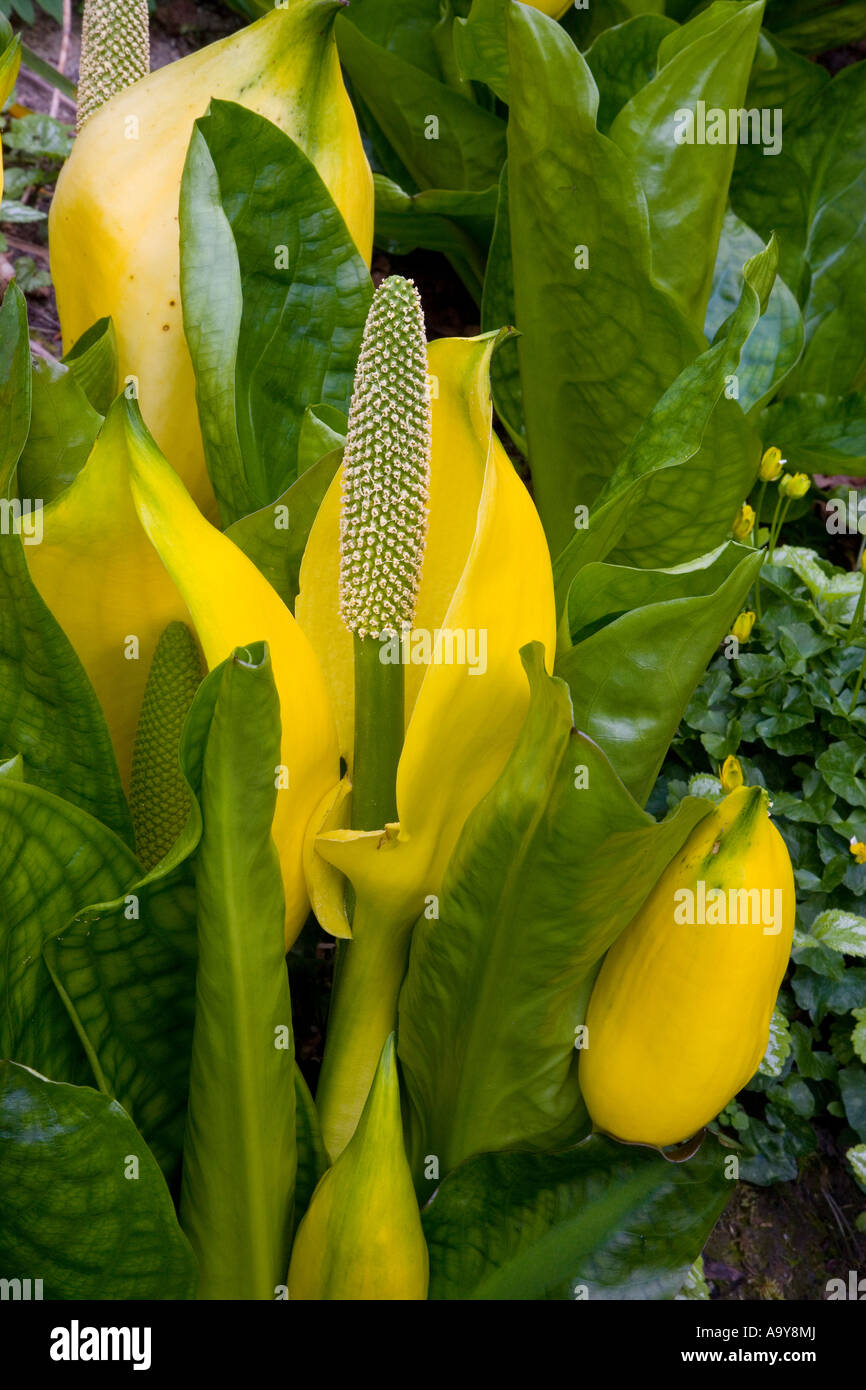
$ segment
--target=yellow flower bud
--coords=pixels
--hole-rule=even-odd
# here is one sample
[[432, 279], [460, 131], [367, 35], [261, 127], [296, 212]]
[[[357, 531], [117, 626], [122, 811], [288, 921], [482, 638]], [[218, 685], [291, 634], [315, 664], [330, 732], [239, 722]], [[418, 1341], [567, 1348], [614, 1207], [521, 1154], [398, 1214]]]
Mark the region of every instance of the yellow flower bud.
[[725, 793], [730, 793], [736, 790], [744, 784], [744, 778], [741, 765], [735, 755], [729, 755], [720, 768], [720, 779]]
[[749, 640], [755, 621], [755, 613], [749, 610], [744, 610], [737, 617], [732, 627], [730, 635], [734, 636], [740, 642], [745, 643]]
[[866, 549], [865, 547], [860, 557], [859, 567], [862, 572], [866, 573]]
[[759, 468], [759, 478], [765, 482], [774, 482], [780, 477], [785, 461], [782, 457], [781, 450], [774, 446], [770, 446], [763, 454]]
[[734, 539], [743, 540], [751, 534], [755, 523], [755, 513], [753, 508], [745, 502], [741, 507], [732, 527]]
[[782, 494], [790, 499], [796, 499], [804, 497], [812, 484], [809, 475], [802, 473], [797, 473], [790, 475], [786, 475], [780, 479], [779, 487]]
[[866, 843], [861, 842], [852, 837], [849, 843], [849, 849], [859, 866], [866, 863]]

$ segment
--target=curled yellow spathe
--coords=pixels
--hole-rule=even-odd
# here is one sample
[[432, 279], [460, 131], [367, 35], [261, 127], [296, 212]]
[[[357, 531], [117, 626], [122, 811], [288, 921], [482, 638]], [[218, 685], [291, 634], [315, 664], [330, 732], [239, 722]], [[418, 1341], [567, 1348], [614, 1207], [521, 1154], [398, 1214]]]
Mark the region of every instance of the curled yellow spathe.
[[[209, 668], [215, 667], [237, 648], [262, 639], [268, 642], [281, 710], [281, 765], [273, 771], [279, 790], [273, 832], [282, 867], [285, 892], [287, 946], [294, 940], [309, 909], [303, 867], [304, 834], [310, 817], [339, 774], [336, 732], [322, 672], [311, 646], [288, 609], [252, 562], [202, 515], [144, 426], [136, 404], [122, 396], [112, 407], [87, 464], [70, 487], [45, 510], [43, 543], [28, 554], [35, 583], [75, 648], [105, 709], [124, 779], [128, 781], [133, 738], [150, 661], [160, 633], [172, 619], [191, 620]], [[135, 658], [128, 659], [129, 637], [135, 638]]]
[[65, 351], [100, 317], [112, 317], [118, 341], [120, 387], [128, 376], [135, 376], [142, 409], [157, 442], [203, 511], [215, 517], [215, 502], [206, 469], [195, 406], [195, 379], [183, 332], [179, 283], [178, 205], [182, 173], [193, 125], [206, 111], [212, 98], [235, 100], [273, 122], [293, 138], [316, 167], [340, 211], [363, 259], [370, 261], [373, 224], [372, 177], [340, 71], [331, 21], [337, 9], [336, 0], [289, 0], [253, 25], [144, 77], [110, 99], [88, 119], [58, 180], [49, 220], [51, 264]]
[[[555, 641], [555, 615], [551, 566], [546, 540], [532, 501], [493, 431], [488, 369], [498, 334], [471, 339], [443, 339], [429, 345], [433, 419], [428, 534], [413, 631], [401, 654], [406, 658], [406, 736], [397, 776], [398, 823], [383, 842], [382, 832], [326, 831], [315, 843], [320, 856], [349, 876], [358, 895], [368, 894], [399, 915], [416, 916], [428, 894], [436, 892], [465, 819], [503, 770], [528, 707], [529, 691], [519, 652], [528, 641], [542, 641], [551, 666]], [[304, 557], [296, 613], [322, 663], [335, 708], [343, 756], [351, 768], [353, 713], [352, 642], [339, 617], [339, 475], [334, 481], [313, 526]], [[345, 924], [331, 920], [322, 925], [345, 935]]]
[[[20, 38], [16, 35], [0, 53], [0, 110], [4, 106], [10, 95], [14, 86], [20, 64], [21, 52]], [[0, 199], [2, 199], [4, 182], [2, 151], [0, 149]]]

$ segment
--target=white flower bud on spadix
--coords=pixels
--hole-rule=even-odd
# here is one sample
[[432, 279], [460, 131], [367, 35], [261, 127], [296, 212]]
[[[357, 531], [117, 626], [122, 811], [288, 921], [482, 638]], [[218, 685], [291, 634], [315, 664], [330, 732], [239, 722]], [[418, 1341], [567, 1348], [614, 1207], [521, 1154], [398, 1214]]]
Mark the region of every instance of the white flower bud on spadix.
[[341, 528], [340, 611], [346, 626], [362, 638], [398, 633], [412, 623], [423, 561], [427, 527], [431, 442], [431, 417], [423, 313], [414, 283], [393, 275], [382, 282], [374, 296], [366, 322], [356, 373], [343, 464]]

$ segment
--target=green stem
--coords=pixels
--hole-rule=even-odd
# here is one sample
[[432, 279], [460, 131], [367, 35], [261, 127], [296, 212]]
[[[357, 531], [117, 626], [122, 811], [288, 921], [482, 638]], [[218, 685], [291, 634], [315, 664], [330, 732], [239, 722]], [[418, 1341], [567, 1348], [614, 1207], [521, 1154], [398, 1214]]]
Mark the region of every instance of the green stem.
[[[776, 514], [774, 517], [774, 528], [771, 534], [768, 546], [768, 558], [772, 564], [772, 556], [777, 545], [780, 534], [790, 505], [791, 498], [783, 498], [780, 496], [776, 509]], [[778, 519], [776, 522], [776, 515]]]
[[[340, 943], [329, 1011], [326, 1048], [316, 1096], [324, 1142], [334, 1160], [352, 1136], [368, 1094], [385, 1040], [395, 1027], [398, 994], [405, 970], [411, 921], [395, 923], [368, 902], [355, 903], [351, 897], [353, 938]], [[404, 672], [402, 662], [382, 662], [379, 656], [388, 649], [380, 639], [354, 637], [355, 729], [352, 780], [352, 827], [357, 830], [378, 830], [397, 820], [396, 779], [404, 732]]]
[[[758, 532], [760, 528], [760, 520], [767, 484], [764, 480], [759, 491], [753, 534], [753, 542], [756, 547], [758, 543]], [[760, 568], [755, 578], [755, 611], [758, 621], [762, 618], [760, 595]]]
[[856, 706], [866, 670], [866, 653], [864, 656], [853, 692], [851, 704], [849, 710], [849, 714], [853, 712]]
[[371, 1086], [384, 1042], [395, 1027], [398, 996], [405, 971], [412, 920], [395, 919], [363, 900], [354, 910], [352, 942], [340, 942], [340, 963], [328, 1016], [327, 1043], [316, 1098], [324, 1142], [331, 1159], [335, 1160], [353, 1135]]
[[397, 819], [396, 796], [396, 775], [403, 743], [404, 723], [404, 673], [402, 662], [382, 662], [380, 657], [387, 647], [378, 639], [354, 635], [355, 724], [353, 770], [352, 828], [362, 830], [376, 830]]

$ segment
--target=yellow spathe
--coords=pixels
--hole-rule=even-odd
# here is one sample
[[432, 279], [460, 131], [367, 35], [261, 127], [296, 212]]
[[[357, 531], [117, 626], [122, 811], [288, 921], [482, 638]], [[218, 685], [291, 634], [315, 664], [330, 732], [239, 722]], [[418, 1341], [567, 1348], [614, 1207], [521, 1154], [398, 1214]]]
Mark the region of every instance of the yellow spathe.
[[65, 351], [100, 317], [112, 316], [117, 336], [121, 385], [128, 375], [137, 377], [139, 401], [157, 442], [203, 511], [215, 518], [215, 503], [205, 464], [195, 404], [195, 379], [183, 332], [179, 279], [178, 206], [182, 172], [194, 121], [204, 115], [212, 98], [238, 102], [272, 121], [291, 136], [313, 162], [345, 220], [361, 255], [370, 261], [373, 224], [372, 177], [340, 71], [333, 31], [334, 0], [292, 0], [248, 28], [147, 76], [108, 101], [86, 123], [58, 180], [49, 220], [51, 264]]

